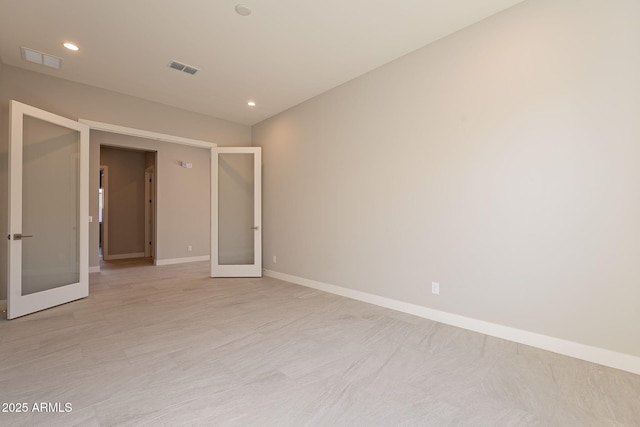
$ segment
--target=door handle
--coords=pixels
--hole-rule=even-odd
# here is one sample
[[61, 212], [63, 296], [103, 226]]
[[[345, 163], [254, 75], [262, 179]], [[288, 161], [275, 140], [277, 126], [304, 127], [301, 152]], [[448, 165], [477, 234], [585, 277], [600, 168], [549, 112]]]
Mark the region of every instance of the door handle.
[[13, 239], [16, 240], [22, 240], [24, 238], [29, 238], [34, 236], [32, 235], [26, 235], [18, 233], [17, 233], [13, 235]]

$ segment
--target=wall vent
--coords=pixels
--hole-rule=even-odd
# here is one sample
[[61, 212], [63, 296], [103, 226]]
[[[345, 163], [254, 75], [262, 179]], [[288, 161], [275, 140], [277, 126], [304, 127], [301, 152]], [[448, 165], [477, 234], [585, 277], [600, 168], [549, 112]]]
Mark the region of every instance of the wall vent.
[[57, 69], [61, 68], [62, 59], [58, 57], [24, 47], [21, 47], [22, 58], [27, 61], [53, 68]]
[[199, 69], [195, 67], [176, 61], [171, 61], [168, 66], [179, 71], [182, 71], [189, 74], [194, 75], [199, 71]]

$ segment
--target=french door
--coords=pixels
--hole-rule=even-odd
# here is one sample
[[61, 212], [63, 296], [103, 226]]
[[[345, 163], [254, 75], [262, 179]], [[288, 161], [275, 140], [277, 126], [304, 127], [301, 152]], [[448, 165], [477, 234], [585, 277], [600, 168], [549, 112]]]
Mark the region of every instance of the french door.
[[217, 147], [212, 150], [211, 184], [212, 188], [211, 205], [211, 277], [258, 277], [262, 276], [261, 231], [261, 147]]
[[87, 125], [14, 101], [10, 101], [9, 183], [8, 288], [8, 309], [7, 318], [11, 319], [88, 296], [88, 193], [89, 129]]

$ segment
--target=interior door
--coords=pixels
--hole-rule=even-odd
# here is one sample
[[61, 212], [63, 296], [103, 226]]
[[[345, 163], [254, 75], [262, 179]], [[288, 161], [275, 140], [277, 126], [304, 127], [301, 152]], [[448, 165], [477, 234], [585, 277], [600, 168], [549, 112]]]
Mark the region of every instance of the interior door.
[[211, 237], [211, 277], [262, 277], [261, 235], [261, 147], [217, 147], [212, 150], [212, 162]]
[[84, 124], [11, 100], [10, 106], [9, 185], [8, 286], [8, 320], [88, 296], [88, 182], [89, 128]]

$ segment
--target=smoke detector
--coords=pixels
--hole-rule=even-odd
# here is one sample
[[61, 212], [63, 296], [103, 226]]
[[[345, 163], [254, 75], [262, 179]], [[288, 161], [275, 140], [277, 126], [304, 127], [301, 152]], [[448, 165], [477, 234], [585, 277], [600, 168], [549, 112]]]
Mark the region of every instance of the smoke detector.
[[188, 74], [195, 75], [199, 70], [198, 68], [176, 61], [171, 61], [168, 65], [169, 67], [174, 69], [180, 71], [184, 72]]

